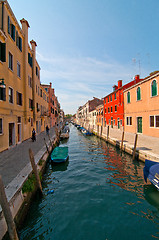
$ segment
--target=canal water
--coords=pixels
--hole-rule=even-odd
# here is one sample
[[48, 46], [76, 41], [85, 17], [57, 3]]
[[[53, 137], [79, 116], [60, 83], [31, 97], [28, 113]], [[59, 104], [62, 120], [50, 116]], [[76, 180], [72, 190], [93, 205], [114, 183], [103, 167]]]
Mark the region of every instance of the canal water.
[[[69, 141], [61, 144], [69, 146], [69, 161], [65, 164], [58, 166], [48, 165], [43, 182], [44, 197], [41, 199], [36, 199], [33, 203], [25, 221], [23, 228], [19, 233], [21, 240], [45, 240], [114, 240], [135, 239], [146, 240], [159, 238], [159, 192], [151, 185], [145, 185], [143, 178], [143, 163], [136, 161], [132, 161], [132, 157], [126, 154], [122, 153], [114, 147], [108, 144], [95, 136], [85, 137], [72, 125], [70, 127], [70, 136]], [[53, 194], [47, 194], [49, 190], [54, 190]]]

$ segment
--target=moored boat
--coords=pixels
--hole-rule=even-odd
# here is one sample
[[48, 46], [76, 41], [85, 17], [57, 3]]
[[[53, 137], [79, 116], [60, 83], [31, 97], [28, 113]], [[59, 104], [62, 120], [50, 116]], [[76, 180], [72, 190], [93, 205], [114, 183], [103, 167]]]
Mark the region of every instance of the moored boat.
[[68, 148], [67, 146], [65, 147], [57, 147], [52, 151], [51, 156], [51, 162], [54, 163], [62, 163], [67, 161], [69, 156], [68, 153]]
[[146, 158], [145, 162], [145, 166], [143, 170], [145, 182], [147, 182], [147, 177], [153, 185], [157, 188], [158, 191], [159, 189], [159, 163], [154, 161], [148, 160]]

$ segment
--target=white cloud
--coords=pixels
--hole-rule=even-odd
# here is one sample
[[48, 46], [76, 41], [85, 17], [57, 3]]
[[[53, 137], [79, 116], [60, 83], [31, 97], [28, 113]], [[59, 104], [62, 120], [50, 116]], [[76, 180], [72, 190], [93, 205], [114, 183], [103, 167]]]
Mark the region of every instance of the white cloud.
[[45, 83], [52, 82], [55, 89], [56, 94], [63, 108], [66, 113], [73, 113], [77, 110], [78, 106], [83, 105], [87, 101], [95, 96], [101, 98], [109, 94], [112, 90], [112, 86], [117, 83], [118, 79], [123, 79], [123, 84], [131, 81], [134, 75], [132, 66], [128, 64], [126, 65], [119, 64], [118, 62], [114, 61], [108, 57], [103, 61], [88, 57], [84, 57], [78, 56], [77, 58], [65, 56], [66, 57], [55, 56], [51, 58], [47, 58], [37, 52], [37, 57], [41, 67], [41, 82]]

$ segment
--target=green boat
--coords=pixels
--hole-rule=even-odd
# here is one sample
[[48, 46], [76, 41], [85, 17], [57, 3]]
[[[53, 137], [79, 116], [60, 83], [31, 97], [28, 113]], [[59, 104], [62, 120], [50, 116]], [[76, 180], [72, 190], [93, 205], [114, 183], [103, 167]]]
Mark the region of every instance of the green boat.
[[62, 163], [67, 161], [69, 156], [68, 153], [68, 147], [57, 147], [52, 151], [51, 156], [51, 161], [54, 163]]

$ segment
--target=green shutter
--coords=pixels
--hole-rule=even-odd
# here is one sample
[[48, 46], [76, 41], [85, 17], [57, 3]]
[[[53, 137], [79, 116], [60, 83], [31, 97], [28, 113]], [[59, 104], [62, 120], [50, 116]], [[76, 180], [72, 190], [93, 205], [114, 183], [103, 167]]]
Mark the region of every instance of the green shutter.
[[14, 41], [15, 41], [15, 27], [12, 23], [11, 28], [11, 36]]
[[153, 80], [151, 87], [152, 92], [152, 96], [156, 96], [157, 94], [157, 85], [156, 80]]
[[128, 92], [127, 95], [127, 103], [130, 103], [130, 92]]
[[138, 86], [137, 91], [137, 100], [140, 100], [141, 98], [140, 86], [139, 88]]

